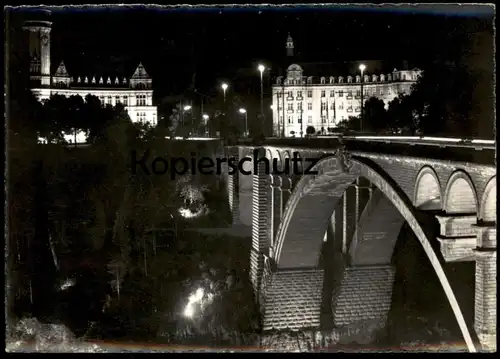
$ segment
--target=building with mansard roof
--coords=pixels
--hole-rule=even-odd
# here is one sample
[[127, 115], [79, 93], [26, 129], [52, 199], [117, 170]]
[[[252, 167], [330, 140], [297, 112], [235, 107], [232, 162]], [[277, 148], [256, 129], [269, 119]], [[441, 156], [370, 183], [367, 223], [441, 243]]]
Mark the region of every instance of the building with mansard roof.
[[[312, 63], [302, 62], [294, 55], [294, 43], [292, 37], [288, 35], [286, 46], [286, 70], [276, 75], [272, 90], [273, 132], [275, 136], [290, 137], [303, 137], [306, 133], [306, 129], [311, 126], [318, 132], [327, 134], [328, 130], [336, 127], [338, 123], [351, 117], [360, 115], [361, 109], [361, 101], [365, 102], [372, 97], [376, 97], [384, 101], [386, 106], [401, 93], [409, 93], [412, 86], [421, 74], [419, 69], [409, 69], [404, 62], [402, 66], [403, 70], [398, 70], [389, 64], [376, 60], [344, 62], [316, 62]], [[362, 75], [359, 68], [360, 64], [365, 64], [365, 70]]]
[[[123, 66], [114, 66], [107, 69], [101, 69], [100, 73], [70, 65], [67, 67], [63, 60], [56, 68], [51, 68], [51, 60], [50, 51], [51, 45], [50, 36], [52, 23], [47, 19], [51, 12], [45, 10], [37, 13], [36, 19], [25, 22], [23, 28], [29, 32], [30, 79], [32, 92], [41, 101], [55, 95], [71, 96], [78, 95], [84, 98], [89, 94], [98, 97], [103, 104], [115, 105], [119, 103], [123, 104], [132, 122], [141, 122], [157, 125], [157, 107], [153, 105], [153, 97], [152, 80], [145, 69], [142, 63], [134, 64], [135, 68]], [[76, 137], [78, 142], [85, 142], [85, 135], [80, 132]], [[72, 141], [75, 135], [68, 135], [68, 141]]]

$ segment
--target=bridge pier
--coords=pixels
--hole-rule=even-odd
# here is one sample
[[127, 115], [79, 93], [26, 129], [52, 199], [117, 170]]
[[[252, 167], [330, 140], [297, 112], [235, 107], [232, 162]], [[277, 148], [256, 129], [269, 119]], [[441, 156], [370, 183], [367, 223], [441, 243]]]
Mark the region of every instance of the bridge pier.
[[475, 304], [474, 327], [484, 351], [496, 351], [497, 303], [496, 239], [496, 225], [480, 223], [476, 226], [477, 232], [477, 248], [474, 250], [476, 263], [475, 284]]
[[[264, 262], [269, 252], [269, 241], [268, 220], [268, 201], [269, 175], [265, 173], [266, 164], [260, 161], [257, 166], [257, 173], [252, 174], [252, 238], [252, 246], [250, 256], [250, 277], [256, 298], [259, 298], [259, 290], [261, 286], [261, 281], [264, 268]], [[258, 157], [265, 158], [265, 149], [259, 149]]]
[[[240, 211], [239, 194], [240, 190], [239, 181], [239, 171], [235, 171], [233, 174], [229, 174], [230, 168], [224, 163], [223, 171], [228, 174], [227, 179], [227, 187], [229, 207], [231, 214], [231, 223], [234, 225], [240, 223]], [[226, 158], [230, 159], [232, 157], [239, 161], [239, 151], [238, 147], [230, 147], [227, 149]]]

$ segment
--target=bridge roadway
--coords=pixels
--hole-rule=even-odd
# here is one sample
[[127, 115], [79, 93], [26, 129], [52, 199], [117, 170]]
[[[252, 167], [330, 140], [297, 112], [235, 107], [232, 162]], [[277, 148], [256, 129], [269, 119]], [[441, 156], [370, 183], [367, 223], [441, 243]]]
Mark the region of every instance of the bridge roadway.
[[[438, 277], [470, 351], [496, 350], [496, 172], [495, 141], [472, 139], [468, 140], [428, 137], [373, 136], [327, 136], [308, 138], [268, 138], [258, 144], [241, 138], [236, 145], [226, 147], [225, 155], [240, 158], [253, 155], [255, 149], [270, 160], [277, 159], [279, 164], [297, 152], [300, 158], [320, 158], [313, 169], [320, 172], [315, 176], [299, 176], [283, 174], [267, 175], [263, 172], [249, 176], [228, 176], [228, 197], [234, 223], [247, 225], [252, 229], [251, 280], [263, 311], [264, 330], [293, 330], [322, 327], [326, 315], [339, 333], [383, 328], [390, 308], [395, 272], [390, 262], [402, 224], [406, 222], [415, 233]], [[446, 275], [446, 262], [475, 261], [474, 313], [465, 313]], [[323, 250], [331, 242], [335, 249], [332, 254], [334, 269], [328, 269], [322, 260]]]

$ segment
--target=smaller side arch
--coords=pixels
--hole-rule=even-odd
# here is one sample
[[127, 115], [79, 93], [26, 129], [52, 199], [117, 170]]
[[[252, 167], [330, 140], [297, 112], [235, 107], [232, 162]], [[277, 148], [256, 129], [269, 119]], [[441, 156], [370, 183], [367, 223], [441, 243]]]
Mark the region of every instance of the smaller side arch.
[[266, 150], [266, 157], [272, 164], [273, 154], [272, 156], [272, 152], [268, 147]]
[[414, 194], [413, 203], [416, 208], [426, 210], [442, 210], [443, 206], [443, 199], [441, 187], [439, 179], [434, 169], [429, 166], [424, 166], [419, 172], [416, 179], [414, 187]]
[[477, 193], [474, 185], [468, 174], [462, 170], [457, 170], [452, 174], [448, 180], [445, 191], [444, 196], [443, 209], [448, 213], [454, 213], [458, 214], [463, 213], [478, 213], [479, 206], [478, 204]]
[[497, 195], [496, 188], [496, 174], [488, 182], [486, 186], [482, 197], [481, 202], [479, 209], [479, 219], [486, 222], [496, 222], [496, 206], [497, 202], [496, 193]]

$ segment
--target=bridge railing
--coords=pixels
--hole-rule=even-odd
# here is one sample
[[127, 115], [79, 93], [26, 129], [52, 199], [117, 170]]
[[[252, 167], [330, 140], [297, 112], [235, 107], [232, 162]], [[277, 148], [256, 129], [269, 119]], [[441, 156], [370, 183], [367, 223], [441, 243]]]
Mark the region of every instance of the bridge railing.
[[[466, 138], [432, 137], [433, 136], [405, 136], [389, 135], [377, 136], [361, 135], [357, 136], [351, 135], [330, 135], [328, 136], [319, 136], [299, 138], [287, 137], [283, 138], [273, 137], [269, 137], [264, 140], [262, 144], [295, 145], [316, 146], [320, 144], [327, 143], [330, 145], [338, 144], [342, 142], [365, 142], [405, 145], [414, 146], [412, 145], [425, 146], [445, 147], [466, 148], [473, 148], [479, 150], [487, 149], [488, 150], [495, 150], [497, 141], [493, 140]], [[241, 140], [241, 144], [248, 144], [248, 140]]]

